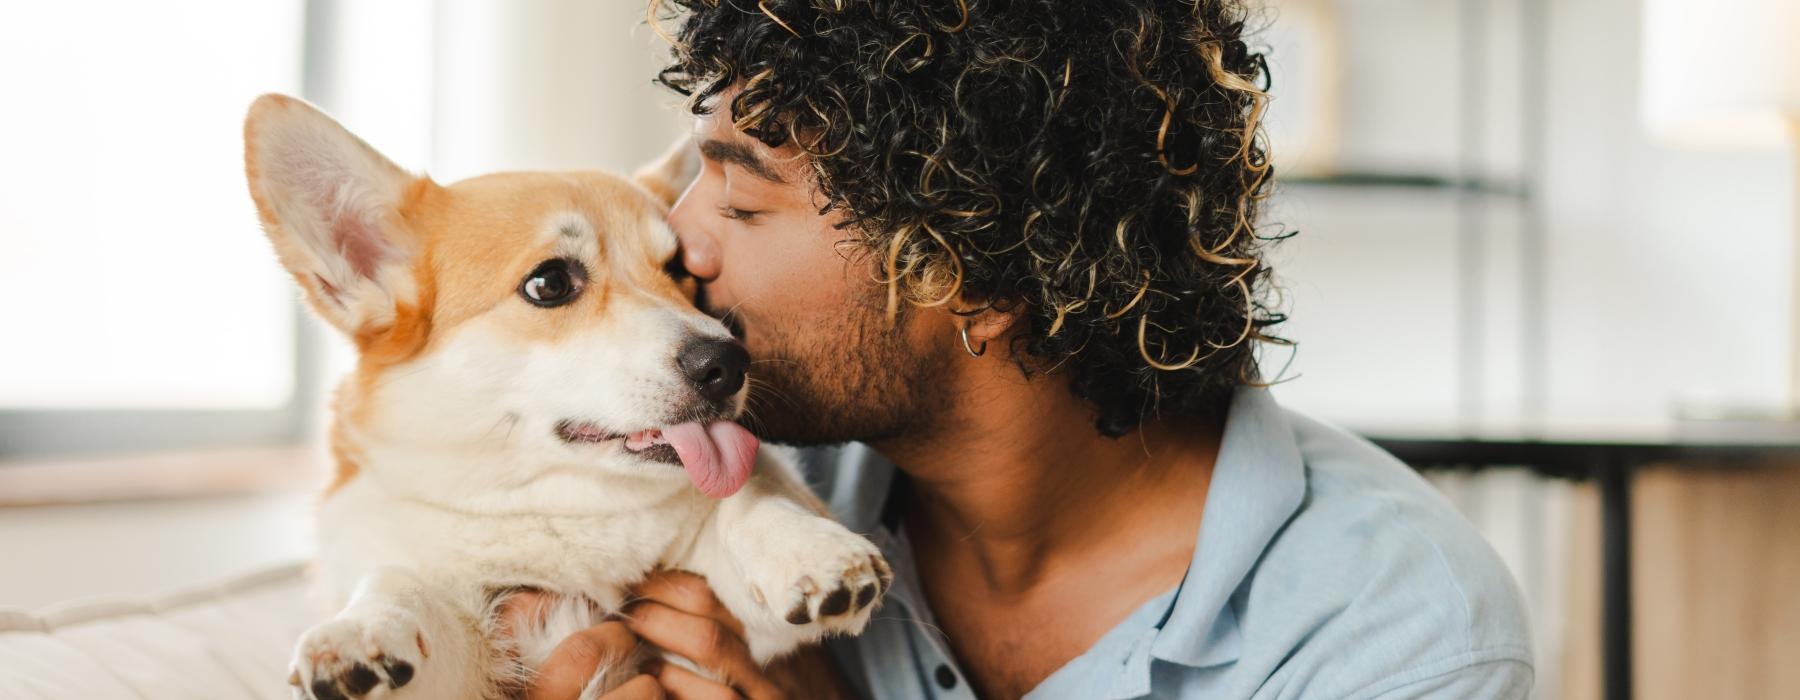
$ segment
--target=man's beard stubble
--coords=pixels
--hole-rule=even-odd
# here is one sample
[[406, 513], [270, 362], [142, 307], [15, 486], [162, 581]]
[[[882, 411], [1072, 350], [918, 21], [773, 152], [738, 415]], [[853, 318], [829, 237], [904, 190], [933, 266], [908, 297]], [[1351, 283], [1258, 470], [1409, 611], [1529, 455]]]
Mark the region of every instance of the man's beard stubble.
[[881, 291], [877, 288], [832, 308], [803, 310], [810, 318], [745, 318], [747, 332], [758, 336], [751, 350], [750, 391], [744, 425], [763, 440], [802, 447], [856, 441], [874, 443], [916, 434], [941, 413], [949, 398], [942, 385], [945, 363], [943, 357], [911, 348], [903, 330], [910, 313], [904, 305], [890, 324]]

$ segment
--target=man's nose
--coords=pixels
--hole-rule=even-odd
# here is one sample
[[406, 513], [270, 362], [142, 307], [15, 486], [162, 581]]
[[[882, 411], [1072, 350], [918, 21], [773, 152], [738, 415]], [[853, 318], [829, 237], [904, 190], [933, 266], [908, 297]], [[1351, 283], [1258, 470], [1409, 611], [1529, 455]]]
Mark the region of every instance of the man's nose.
[[667, 223], [680, 241], [682, 264], [688, 274], [702, 281], [709, 281], [718, 277], [721, 267], [717, 240], [708, 227], [710, 223], [704, 215], [703, 206], [692, 198], [692, 188], [671, 209]]

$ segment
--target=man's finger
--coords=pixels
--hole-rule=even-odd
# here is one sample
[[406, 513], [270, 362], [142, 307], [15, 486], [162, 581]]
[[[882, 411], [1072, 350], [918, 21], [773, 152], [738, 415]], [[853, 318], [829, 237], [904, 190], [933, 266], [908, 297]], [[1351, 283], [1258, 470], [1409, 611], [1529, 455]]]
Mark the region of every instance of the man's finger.
[[623, 624], [615, 621], [600, 624], [577, 632], [559, 643], [539, 670], [526, 697], [530, 700], [574, 700], [602, 664], [616, 663], [629, 655], [638, 643], [636, 636]]
[[666, 697], [663, 687], [654, 677], [647, 675], [638, 675], [623, 685], [602, 696], [600, 700], [660, 700]]
[[740, 700], [743, 696], [728, 686], [706, 678], [687, 669], [671, 663], [662, 663], [655, 673], [656, 680], [667, 693], [670, 698], [677, 700]]
[[638, 599], [651, 600], [688, 613], [715, 620], [723, 624], [742, 640], [745, 634], [743, 626], [727, 608], [720, 603], [704, 577], [689, 572], [673, 570], [662, 570], [654, 573], [633, 590]]
[[633, 605], [627, 614], [626, 623], [640, 638], [664, 650], [686, 658], [716, 675], [728, 679], [732, 685], [753, 697], [771, 696], [776, 690], [753, 661], [745, 643], [717, 621], [675, 609], [659, 603], [646, 601]]

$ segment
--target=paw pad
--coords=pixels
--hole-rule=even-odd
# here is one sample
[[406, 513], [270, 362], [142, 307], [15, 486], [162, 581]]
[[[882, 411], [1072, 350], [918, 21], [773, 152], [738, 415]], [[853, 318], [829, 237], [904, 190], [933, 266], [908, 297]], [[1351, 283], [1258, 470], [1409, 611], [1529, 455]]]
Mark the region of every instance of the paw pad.
[[371, 619], [341, 618], [332, 620], [310, 629], [300, 642], [288, 681], [303, 700], [357, 700], [371, 696], [382, 697], [384, 690], [397, 690], [414, 680], [418, 663], [424, 659], [424, 640], [421, 632], [402, 616], [379, 616]]

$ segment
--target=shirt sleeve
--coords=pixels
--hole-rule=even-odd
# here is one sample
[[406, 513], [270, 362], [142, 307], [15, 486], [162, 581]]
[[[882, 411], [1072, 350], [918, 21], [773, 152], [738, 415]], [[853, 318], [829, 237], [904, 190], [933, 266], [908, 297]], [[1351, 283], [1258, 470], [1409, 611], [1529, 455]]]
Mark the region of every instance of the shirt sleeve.
[[1529, 697], [1534, 681], [1534, 673], [1530, 664], [1514, 659], [1500, 659], [1459, 666], [1449, 670], [1419, 678], [1395, 677], [1370, 687], [1366, 693], [1359, 693], [1355, 697], [1373, 700], [1459, 700], [1470, 698], [1505, 700], [1524, 700]]

